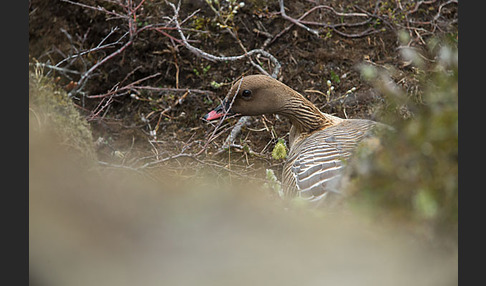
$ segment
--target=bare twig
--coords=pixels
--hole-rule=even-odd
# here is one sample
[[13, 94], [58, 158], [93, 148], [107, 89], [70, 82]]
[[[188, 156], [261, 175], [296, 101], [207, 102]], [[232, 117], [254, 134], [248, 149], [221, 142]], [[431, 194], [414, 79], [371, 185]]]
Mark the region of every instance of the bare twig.
[[224, 148], [229, 145], [233, 144], [236, 139], [236, 138], [241, 131], [242, 127], [248, 124], [249, 124], [250, 116], [242, 116], [235, 125], [232, 130], [228, 136], [225, 140], [223, 147]]
[[[344, 37], [352, 38], [361, 37], [372, 34], [381, 32], [380, 30], [369, 28], [364, 31], [357, 33], [346, 33], [341, 31], [336, 28], [341, 27], [353, 27], [364, 26], [370, 23], [373, 18], [379, 18], [374, 14], [363, 12], [362, 13], [356, 12], [348, 12], [350, 13], [339, 12], [330, 6], [326, 5], [318, 5], [310, 9], [303, 14], [297, 19], [292, 18], [285, 13], [285, 8], [283, 0], [279, 0], [280, 9], [280, 13], [283, 18], [291, 22], [291, 25], [287, 27], [274, 37], [269, 43], [272, 43], [283, 34], [289, 30], [294, 24], [300, 27], [317, 36], [320, 36], [319, 31], [310, 28], [305, 25], [320, 26], [324, 28], [329, 28], [338, 34]], [[342, 23], [332, 24], [321, 22], [308, 21], [302, 20], [306, 17], [312, 12], [321, 9], [327, 10], [339, 17], [357, 17], [366, 18], [366, 20], [354, 23]]]
[[128, 16], [120, 14], [119, 14], [113, 11], [110, 11], [100, 6], [95, 7], [90, 5], [82, 4], [84, 3], [75, 2], [68, 0], [60, 0], [63, 2], [69, 3], [75, 5], [85, 8], [90, 9], [97, 11], [106, 13], [107, 14], [115, 16], [119, 18], [125, 18]]
[[[91, 121], [98, 117], [98, 116], [105, 108], [107, 109], [113, 101], [113, 96], [111, 96], [107, 98], [103, 98], [103, 100], [99, 102], [98, 106], [92, 111], [90, 115], [86, 117], [87, 122], [88, 121]], [[106, 103], [103, 105], [101, 104]]]
[[285, 12], [284, 0], [279, 0], [280, 9], [280, 13], [283, 18], [302, 28], [303, 28], [309, 32], [317, 36], [319, 36], [319, 32], [308, 27], [302, 24], [300, 21], [288, 16]]
[[[107, 44], [103, 44], [114, 32], [118, 31], [119, 27], [114, 27], [116, 28], [112, 28], [109, 34], [103, 38], [101, 42], [95, 47], [72, 55], [67, 57], [58, 63], [53, 67], [51, 68], [54, 69], [59, 68], [60, 65], [70, 60], [75, 59], [82, 56], [93, 52], [112, 47], [120, 43], [121, 41], [128, 33], [125, 34], [116, 41], [112, 43]], [[67, 32], [63, 31], [69, 39], [71, 37], [70, 36]]]
[[187, 92], [191, 93], [202, 94], [212, 95], [215, 93], [214, 92], [207, 90], [194, 89], [184, 88], [172, 88], [164, 87], [158, 88], [160, 87], [146, 86], [133, 86], [130, 88], [135, 89], [146, 90], [162, 92]]
[[40, 66], [48, 68], [52, 70], [54, 70], [58, 71], [62, 73], [66, 73], [81, 74], [81, 72], [74, 70], [69, 70], [71, 69], [57, 67], [57, 65], [55, 66], [45, 63], [36, 62], [36, 66]]
[[[136, 25], [137, 17], [137, 11], [141, 8], [145, 1], [143, 0], [136, 4], [132, 1], [126, 1], [126, 5], [124, 2], [120, 1], [113, 2], [122, 8], [125, 12], [124, 14], [119, 13], [114, 11], [110, 11], [100, 6], [95, 7], [93, 6], [67, 0], [61, 0], [64, 2], [79, 6], [85, 8], [102, 12], [115, 17], [123, 19], [127, 21], [128, 31], [124, 34], [116, 41], [112, 43], [104, 44], [105, 42], [118, 28], [112, 29], [108, 35], [94, 48], [81, 52], [77, 52], [76, 54], [69, 57], [58, 63], [56, 67], [72, 59], [79, 58], [84, 55], [96, 51], [112, 47], [119, 44], [123, 45], [115, 51], [99, 60], [86, 71], [81, 74], [80, 78], [77, 82], [76, 88], [69, 92], [68, 96], [72, 96], [77, 93], [82, 93], [87, 81], [91, 78], [92, 74], [102, 65], [124, 52], [128, 47], [132, 45], [139, 33], [146, 30], [154, 30], [161, 31], [161, 24], [156, 24], [146, 25], [140, 28]], [[121, 42], [125, 39], [127, 40], [123, 43]], [[94, 98], [101, 96], [92, 96]], [[108, 94], [104, 96], [112, 96]]]
[[156, 73], [156, 74], [151, 75], [138, 80], [118, 89], [118, 84], [113, 87], [108, 93], [97, 95], [85, 96], [88, 98], [101, 98], [105, 97], [112, 96], [123, 91], [132, 90], [132, 89], [136, 89], [136, 85], [142, 82], [160, 75], [160, 73]]
[[79, 89], [74, 90], [67, 95], [69, 96], [73, 96], [73, 92], [75, 92], [84, 88], [85, 82], [93, 71], [97, 69], [100, 66], [112, 58], [120, 54], [129, 46], [134, 42], [130, 40], [127, 42], [120, 48], [106, 57], [99, 61], [83, 74], [77, 84], [79, 88]]

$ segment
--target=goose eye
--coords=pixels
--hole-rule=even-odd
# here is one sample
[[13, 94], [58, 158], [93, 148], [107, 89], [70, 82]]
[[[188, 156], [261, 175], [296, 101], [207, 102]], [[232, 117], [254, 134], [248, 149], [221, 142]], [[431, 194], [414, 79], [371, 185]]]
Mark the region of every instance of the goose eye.
[[242, 95], [243, 98], [246, 99], [250, 99], [251, 95], [251, 91], [249, 90], [243, 90]]

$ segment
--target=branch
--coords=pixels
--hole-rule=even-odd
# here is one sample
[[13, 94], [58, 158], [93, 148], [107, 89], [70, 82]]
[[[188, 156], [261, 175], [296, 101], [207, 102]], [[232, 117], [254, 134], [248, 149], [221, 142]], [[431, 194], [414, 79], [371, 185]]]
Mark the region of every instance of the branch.
[[224, 144], [222, 148], [229, 147], [234, 143], [236, 138], [241, 131], [242, 127], [249, 124], [250, 116], [242, 116], [235, 125], [228, 136], [225, 140]]
[[[380, 32], [379, 30], [369, 28], [363, 32], [352, 34], [345, 33], [338, 30], [337, 31], [337, 27], [351, 27], [362, 26], [368, 24], [372, 19], [374, 15], [367, 13], [355, 13], [357, 12], [347, 13], [339, 12], [330, 6], [326, 5], [319, 5], [312, 8], [306, 12], [301, 16], [297, 19], [292, 18], [285, 13], [285, 8], [283, 0], [279, 0], [280, 9], [280, 13], [283, 18], [291, 22], [292, 24], [284, 29], [269, 42], [272, 43], [279, 37], [290, 29], [294, 25], [298, 26], [319, 37], [319, 32], [306, 26], [307, 25], [321, 26], [325, 28], [330, 28], [338, 34], [342, 36], [352, 38], [357, 37], [361, 37], [372, 34]], [[356, 23], [347, 23], [329, 24], [321, 22], [306, 21], [302, 20], [312, 12], [319, 9], [325, 9], [331, 11], [335, 15], [341, 17], [359, 17], [368, 18], [367, 20]]]
[[[280, 13], [283, 18], [302, 28], [303, 28], [309, 32], [317, 36], [319, 36], [319, 32], [308, 27], [302, 24], [300, 21], [286, 15], [285, 10], [284, 2], [283, 0], [279, 0], [280, 9]], [[304, 16], [300, 17], [303, 18]]]
[[[264, 56], [269, 58], [274, 65], [274, 69], [271, 76], [275, 78], [277, 77], [281, 67], [281, 65], [277, 59], [273, 55], [266, 51], [259, 49], [255, 49], [248, 52], [242, 55], [236, 56], [215, 56], [211, 54], [205, 52], [200, 49], [195, 47], [190, 44], [182, 31], [182, 29], [178, 20], [179, 7], [176, 7], [173, 3], [166, 1], [167, 4], [171, 6], [174, 11], [174, 15], [172, 19], [181, 38], [183, 45], [193, 53], [202, 58], [212, 61], [234, 61], [243, 59], [248, 56], [255, 54], [260, 54]], [[264, 69], [259, 68], [262, 73], [268, 74]]]

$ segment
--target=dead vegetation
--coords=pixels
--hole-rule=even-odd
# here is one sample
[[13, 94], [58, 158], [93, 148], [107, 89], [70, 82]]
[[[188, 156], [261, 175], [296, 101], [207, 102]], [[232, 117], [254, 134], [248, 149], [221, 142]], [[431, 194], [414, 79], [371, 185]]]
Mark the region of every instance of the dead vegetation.
[[[442, 34], [457, 35], [457, 1], [380, 1], [374, 2], [344, 1], [332, 4], [316, 1], [246, 1], [192, 1], [173, 3], [166, 1], [79, 1], [61, 0], [52, 5], [48, 1], [34, 0], [30, 2], [30, 53], [32, 65], [42, 66], [47, 74], [65, 89], [91, 125], [99, 145], [98, 152], [101, 160], [112, 162], [114, 151], [124, 156], [123, 163], [136, 168], [164, 161], [172, 156], [185, 154], [194, 161], [215, 160], [222, 166], [234, 166], [241, 162], [251, 166], [248, 156], [272, 166], [270, 153], [279, 138], [286, 138], [288, 123], [275, 118], [258, 118], [243, 128], [239, 137], [227, 138], [236, 118], [219, 127], [218, 136], [208, 136], [214, 133], [214, 127], [201, 121], [201, 117], [223, 97], [227, 86], [242, 74], [265, 73], [273, 75], [306, 95], [324, 111], [344, 117], [362, 117], [375, 119], [375, 106], [384, 100], [363, 81], [356, 66], [363, 62], [385, 67], [394, 66], [399, 82], [413, 85], [414, 71], [397, 57], [397, 31], [403, 30], [410, 36], [405, 46], [422, 49], [430, 36]], [[220, 154], [226, 138], [232, 143], [232, 156], [215, 157], [210, 154]], [[153, 158], [140, 160], [147, 155], [152, 152]], [[326, 83], [331, 80], [332, 90]]]

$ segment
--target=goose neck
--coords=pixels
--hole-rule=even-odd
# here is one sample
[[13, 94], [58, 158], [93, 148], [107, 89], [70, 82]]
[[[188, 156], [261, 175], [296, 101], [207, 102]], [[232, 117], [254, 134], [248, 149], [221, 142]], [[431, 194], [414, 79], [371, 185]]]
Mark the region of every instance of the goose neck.
[[310, 132], [321, 129], [333, 125], [335, 117], [321, 112], [315, 105], [308, 100], [303, 97], [302, 95], [298, 94], [293, 96], [287, 102], [282, 109], [280, 113], [288, 118], [291, 122], [296, 132], [301, 133], [305, 133]]

